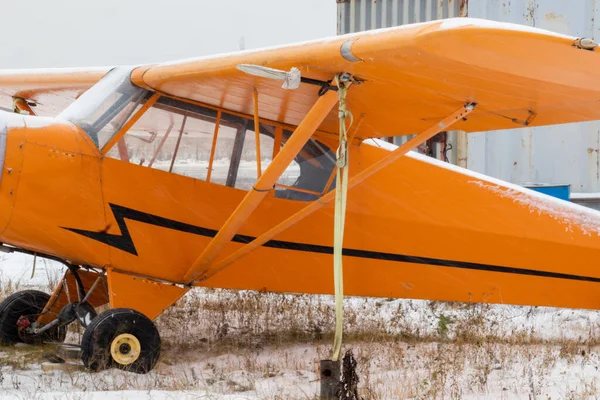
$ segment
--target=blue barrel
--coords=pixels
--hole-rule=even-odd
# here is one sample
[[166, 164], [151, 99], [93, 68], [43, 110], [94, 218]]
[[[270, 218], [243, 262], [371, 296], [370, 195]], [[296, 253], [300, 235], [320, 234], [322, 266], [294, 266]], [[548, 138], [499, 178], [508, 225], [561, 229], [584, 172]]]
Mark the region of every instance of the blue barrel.
[[563, 185], [547, 184], [527, 184], [523, 186], [529, 189], [555, 197], [566, 201], [570, 201], [570, 184]]

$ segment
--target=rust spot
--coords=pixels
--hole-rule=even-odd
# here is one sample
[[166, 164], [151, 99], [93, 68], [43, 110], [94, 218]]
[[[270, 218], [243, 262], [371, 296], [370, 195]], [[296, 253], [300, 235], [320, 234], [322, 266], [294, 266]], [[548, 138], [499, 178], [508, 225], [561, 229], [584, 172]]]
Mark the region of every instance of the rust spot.
[[537, 4], [536, 6], [533, 2], [527, 7], [527, 11], [525, 15], [524, 15], [526, 20], [528, 20], [532, 22], [532, 26], [535, 27], [536, 25], [536, 19], [535, 21], [536, 16], [535, 13], [537, 8]]
[[563, 16], [555, 13], [553, 12], [548, 12], [550, 13], [546, 13], [544, 17], [546, 21], [547, 20], [552, 20], [563, 19]]
[[459, 16], [462, 17], [467, 17], [468, 15], [468, 0], [460, 0], [459, 11]]
[[517, 161], [514, 161], [513, 165], [516, 166], [517, 166]]

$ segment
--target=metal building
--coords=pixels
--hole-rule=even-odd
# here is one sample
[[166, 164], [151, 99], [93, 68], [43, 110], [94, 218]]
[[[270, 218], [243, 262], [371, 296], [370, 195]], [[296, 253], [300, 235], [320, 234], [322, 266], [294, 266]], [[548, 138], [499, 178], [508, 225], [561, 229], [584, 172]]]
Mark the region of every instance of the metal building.
[[[600, 193], [596, 196], [588, 194], [600, 192], [600, 122], [590, 122], [537, 128], [525, 128], [509, 131], [497, 131], [470, 134], [452, 133], [448, 139], [453, 148], [448, 157], [450, 161], [464, 167], [501, 179], [518, 184], [531, 183], [570, 184], [574, 201], [585, 201], [585, 205], [600, 209]], [[600, 16], [600, 0], [565, 1], [561, 0], [513, 0], [509, 1], [489, 0], [338, 0], [338, 34], [451, 17], [473, 17], [522, 24], [580, 37], [600, 39]], [[578, 196], [577, 193], [589, 193], [585, 196]]]

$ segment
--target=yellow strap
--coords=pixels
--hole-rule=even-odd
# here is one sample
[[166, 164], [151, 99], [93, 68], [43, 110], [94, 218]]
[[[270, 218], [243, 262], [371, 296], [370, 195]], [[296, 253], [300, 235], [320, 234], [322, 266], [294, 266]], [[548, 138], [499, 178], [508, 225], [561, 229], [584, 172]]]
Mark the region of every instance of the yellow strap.
[[[343, 276], [342, 253], [348, 184], [349, 154], [348, 149], [347, 132], [353, 122], [353, 115], [347, 110], [346, 103], [346, 96], [347, 90], [350, 84], [346, 82], [340, 82], [339, 77], [335, 76], [335, 81], [338, 87], [339, 105], [339, 146], [336, 155], [336, 189], [334, 223], [334, 286], [336, 318], [336, 324], [332, 360], [336, 361], [340, 359], [342, 343], [343, 329]], [[350, 123], [346, 127], [346, 119], [350, 118]]]

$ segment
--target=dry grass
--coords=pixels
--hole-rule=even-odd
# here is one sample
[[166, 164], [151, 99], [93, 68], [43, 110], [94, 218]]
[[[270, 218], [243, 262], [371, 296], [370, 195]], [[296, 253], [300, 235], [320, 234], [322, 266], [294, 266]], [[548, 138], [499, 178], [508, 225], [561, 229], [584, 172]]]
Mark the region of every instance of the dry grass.
[[[582, 334], [569, 337], [563, 333], [569, 330], [569, 325], [536, 327], [532, 324], [511, 323], [510, 319], [531, 320], [553, 310], [528, 307], [521, 308], [490, 305], [374, 299], [349, 299], [345, 311], [345, 347], [355, 349], [362, 381], [362, 395], [366, 398], [461, 398], [466, 395], [484, 394], [493, 392], [524, 393], [539, 397], [548, 384], [548, 378], [558, 367], [575, 365], [597, 367], [597, 360], [594, 350], [599, 343], [598, 323], [590, 318], [583, 325], [575, 318], [573, 332]], [[211, 363], [208, 384], [227, 381], [227, 374], [233, 371], [244, 371], [253, 376], [274, 377], [286, 371], [309, 371], [315, 378], [319, 359], [329, 358], [328, 352], [333, 335], [334, 315], [332, 298], [325, 296], [290, 295], [203, 289], [192, 292], [157, 320], [165, 345], [164, 364], [175, 365], [193, 353], [195, 360], [222, 359], [218, 367]], [[575, 393], [596, 394], [596, 380], [582, 379]], [[299, 356], [289, 349], [314, 347], [309, 357]], [[493, 386], [512, 377], [515, 383], [500, 388]], [[497, 311], [503, 307], [517, 313], [517, 317]], [[231, 387], [252, 388], [251, 382]], [[262, 353], [273, 353], [274, 357], [260, 357]], [[547, 330], [555, 330], [552, 337]], [[421, 316], [415, 320], [414, 313]]]
[[[466, 397], [523, 398], [547, 398], [551, 392], [565, 399], [600, 397], [595, 371], [600, 365], [596, 352], [600, 339], [599, 321], [592, 312], [523, 307], [399, 300], [347, 298], [345, 310], [345, 348], [352, 348], [358, 362], [361, 395], [366, 399], [457, 399]], [[48, 390], [102, 391], [127, 389], [181, 391], [188, 393], [201, 393], [209, 398], [219, 398], [228, 393], [267, 399], [313, 399], [318, 389], [318, 360], [329, 358], [334, 324], [333, 299], [329, 296], [292, 295], [207, 289], [199, 289], [191, 292], [156, 320], [164, 345], [159, 367], [149, 375], [141, 376], [113, 370], [95, 374], [77, 372], [46, 375], [35, 369], [46, 349], [26, 348], [4, 348], [0, 354], [0, 389], [15, 390], [31, 395]], [[0, 281], [0, 293], [5, 296], [23, 285]], [[77, 340], [82, 330], [73, 328], [69, 338]], [[30, 382], [26, 386], [20, 373], [28, 370]]]
[[[186, 349], [200, 348], [213, 350], [246, 349], [302, 343], [328, 343], [333, 339], [334, 316], [333, 300], [331, 296], [299, 295], [233, 291], [214, 289], [198, 289], [191, 292], [160, 316], [156, 322], [160, 329], [165, 345]], [[530, 325], [519, 326], [518, 330], [508, 330], [501, 325], [510, 326], [504, 313], [492, 312], [500, 309], [521, 310], [520, 319], [532, 318], [550, 309], [527, 307], [512, 307], [484, 304], [472, 304], [401, 300], [387, 300], [367, 298], [352, 298], [345, 301], [345, 342], [386, 342], [423, 343], [440, 342], [444, 343], [480, 345], [491, 343], [530, 345], [550, 344], [566, 346], [564, 351], [575, 354], [580, 346], [592, 347], [600, 344], [600, 335], [595, 321], [585, 321], [588, 326], [583, 332], [578, 324], [579, 337], [568, 337], [560, 334], [569, 326], [545, 326], [538, 330]], [[554, 329], [558, 334], [548, 338], [545, 329]], [[422, 315], [418, 320], [409, 316], [417, 313]]]

